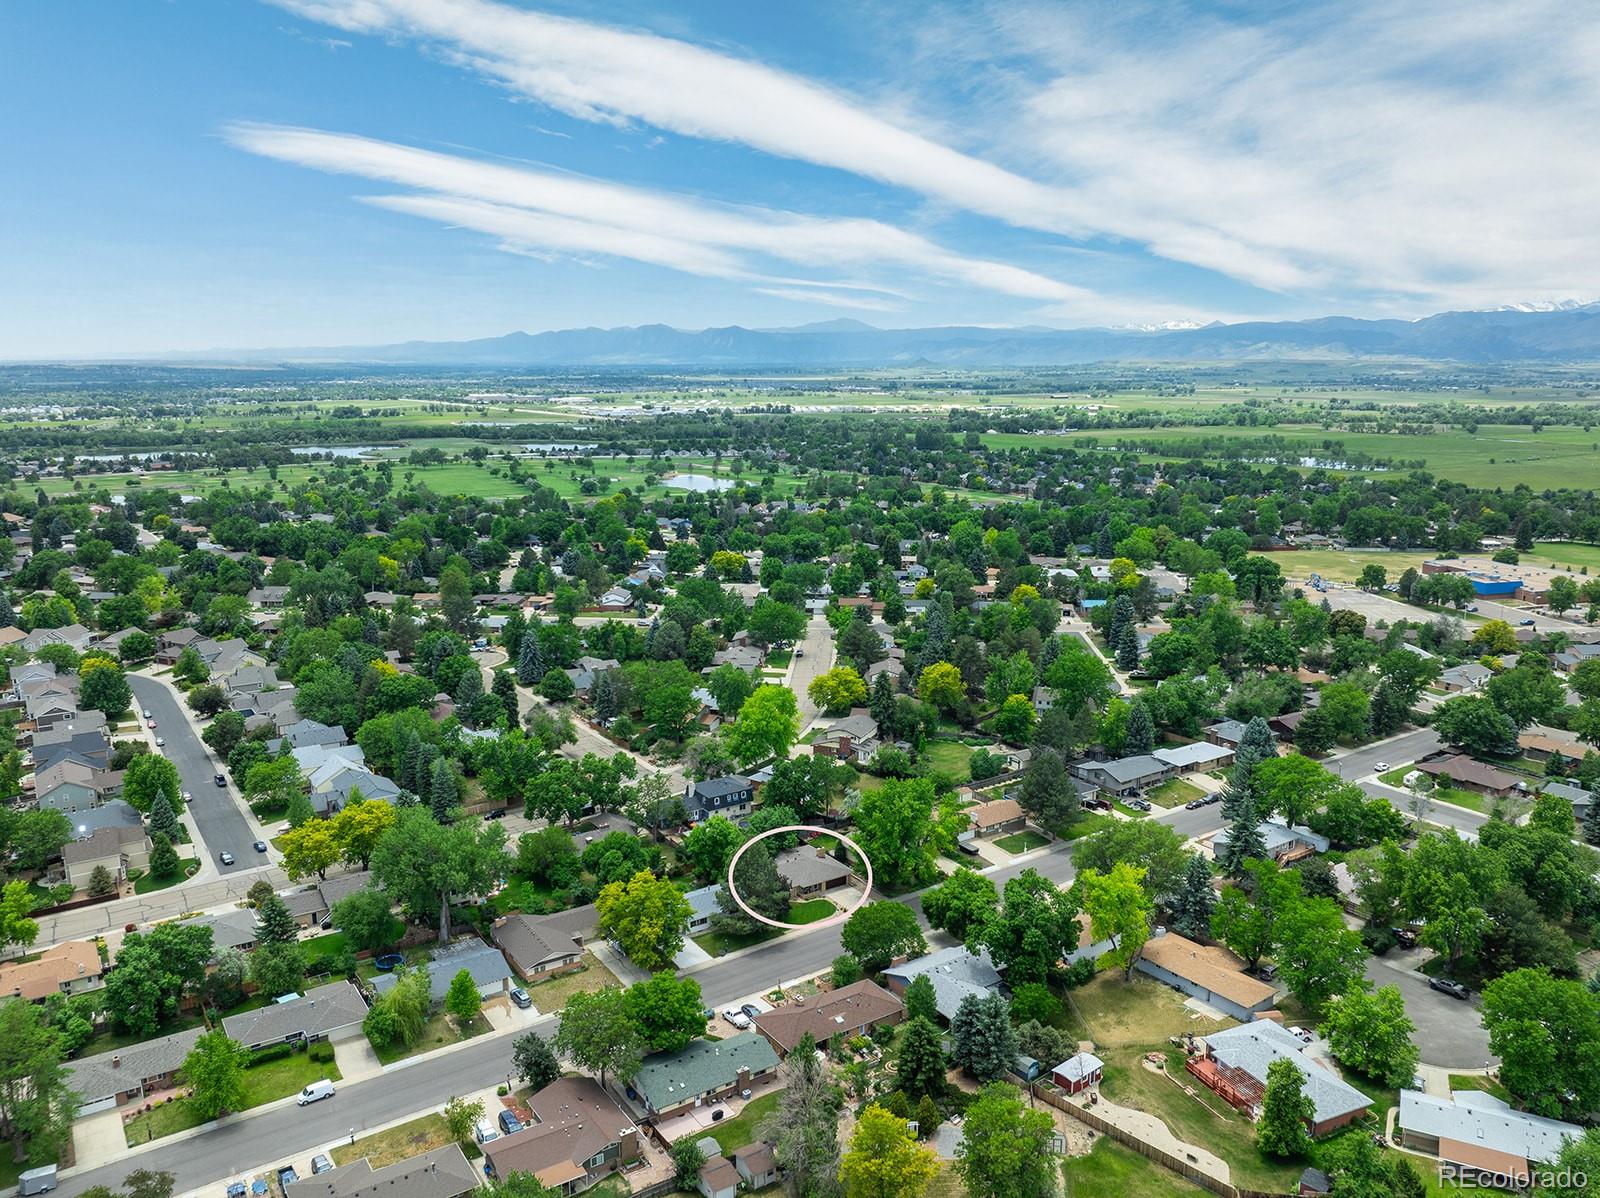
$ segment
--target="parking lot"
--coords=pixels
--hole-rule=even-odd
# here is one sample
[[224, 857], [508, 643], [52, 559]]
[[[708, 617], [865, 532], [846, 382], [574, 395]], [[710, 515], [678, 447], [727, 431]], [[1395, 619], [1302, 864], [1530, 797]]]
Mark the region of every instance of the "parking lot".
[[1414, 1037], [1423, 1063], [1453, 1069], [1481, 1069], [1495, 1060], [1489, 1049], [1488, 1034], [1482, 1025], [1476, 993], [1464, 1001], [1430, 989], [1427, 977], [1415, 969], [1425, 955], [1425, 949], [1394, 949], [1384, 956], [1368, 958], [1365, 975], [1375, 986], [1394, 985], [1399, 988], [1405, 1003], [1406, 1012], [1416, 1027]]

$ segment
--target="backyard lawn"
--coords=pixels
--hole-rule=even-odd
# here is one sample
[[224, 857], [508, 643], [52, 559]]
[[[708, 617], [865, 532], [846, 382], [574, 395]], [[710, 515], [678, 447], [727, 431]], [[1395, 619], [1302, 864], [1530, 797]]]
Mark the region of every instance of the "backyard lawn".
[[[452, 1141], [442, 1114], [433, 1113], [357, 1139], [354, 1144], [346, 1144], [332, 1149], [330, 1154], [336, 1165], [343, 1165], [366, 1156], [372, 1168], [377, 1169], [444, 1146]], [[474, 1159], [482, 1155], [477, 1143], [462, 1145], [467, 1156]]]
[[1179, 807], [1194, 799], [1203, 797], [1205, 793], [1201, 788], [1181, 779], [1173, 778], [1144, 793], [1152, 804], [1166, 808]]
[[[341, 1076], [336, 1064], [311, 1061], [305, 1052], [296, 1052], [287, 1057], [255, 1065], [244, 1072], [245, 1098], [240, 1109], [247, 1110], [296, 1093], [312, 1082], [322, 1079], [337, 1081]], [[198, 1126], [203, 1122], [184, 1097], [160, 1105], [127, 1121], [124, 1126], [126, 1141], [130, 1147]]]
[[1176, 1174], [1149, 1161], [1131, 1149], [1107, 1137], [1099, 1137], [1088, 1156], [1068, 1157], [1061, 1163], [1067, 1198], [1072, 1198], [1114, 1194], [1121, 1198], [1164, 1198], [1168, 1195], [1198, 1195], [1207, 1192]]
[[381, 1064], [386, 1065], [396, 1061], [468, 1040], [491, 1030], [488, 1021], [481, 1013], [464, 1027], [459, 1027], [453, 1017], [442, 1011], [430, 1017], [416, 1041], [409, 1045], [392, 1044], [381, 1048], [374, 1044], [374, 1051]]
[[934, 740], [927, 743], [924, 755], [928, 764], [931, 768], [952, 778], [958, 782], [964, 782], [970, 779], [969, 763], [973, 752], [973, 748], [958, 741], [946, 740]]
[[1050, 844], [1050, 839], [1030, 829], [1025, 830], [998, 838], [994, 842], [996, 846], [1009, 853], [1020, 854]]
[[[737, 1117], [712, 1124], [708, 1133], [716, 1139], [725, 1155], [731, 1157], [733, 1151], [756, 1140], [756, 1129], [761, 1120], [776, 1109], [782, 1090], [761, 1095], [748, 1103]], [[699, 1139], [699, 1134], [693, 1134], [690, 1138]]]

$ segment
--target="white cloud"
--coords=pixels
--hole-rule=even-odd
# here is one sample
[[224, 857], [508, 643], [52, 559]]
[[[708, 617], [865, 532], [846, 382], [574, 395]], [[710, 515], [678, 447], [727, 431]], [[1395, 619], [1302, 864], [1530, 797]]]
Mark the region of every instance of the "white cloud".
[[1010, 265], [954, 253], [919, 235], [879, 221], [823, 218], [747, 206], [714, 205], [685, 197], [534, 168], [491, 163], [352, 135], [277, 126], [235, 125], [226, 132], [232, 142], [252, 152], [308, 167], [413, 188], [421, 195], [372, 197], [370, 203], [493, 235], [510, 246], [620, 256], [705, 276], [836, 290], [886, 292], [893, 288], [854, 279], [774, 279], [757, 258], [815, 270], [895, 270], [1039, 302], [1088, 306], [1099, 300], [1091, 291]]
[[[843, 170], [1022, 227], [1134, 247], [1302, 300], [1405, 310], [1590, 294], [1600, 270], [1600, 239], [1592, 235], [1600, 147], [1600, 9], [1552, 0], [1431, 0], [1233, 8], [1234, 20], [1179, 5], [960, 4], [893, 19], [904, 32], [904, 79], [874, 80], [875, 93], [927, 91], [920, 115], [891, 123], [859, 100], [777, 68], [675, 39], [476, 0], [274, 0], [287, 9], [346, 31], [416, 39], [516, 93], [587, 121], [646, 125]], [[946, 70], [921, 70], [917, 52], [936, 55]], [[996, 162], [954, 147], [962, 140]], [[1026, 175], [998, 163], [1026, 164]]]

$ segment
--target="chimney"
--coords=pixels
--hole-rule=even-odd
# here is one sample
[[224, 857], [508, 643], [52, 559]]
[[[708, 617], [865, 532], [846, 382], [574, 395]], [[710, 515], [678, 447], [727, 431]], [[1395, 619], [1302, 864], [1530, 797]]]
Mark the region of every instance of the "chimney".
[[113, 1068], [120, 1068], [120, 1054], [113, 1054], [111, 1063]]

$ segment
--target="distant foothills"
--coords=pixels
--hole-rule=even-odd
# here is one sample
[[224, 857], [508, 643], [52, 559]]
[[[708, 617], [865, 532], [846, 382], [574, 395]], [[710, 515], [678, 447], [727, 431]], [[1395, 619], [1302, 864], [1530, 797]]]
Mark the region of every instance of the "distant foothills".
[[966, 368], [1058, 365], [1113, 361], [1206, 362], [1269, 360], [1399, 360], [1472, 363], [1549, 362], [1600, 362], [1600, 302], [1551, 308], [1448, 312], [1413, 321], [1329, 317], [1299, 321], [1216, 323], [1202, 327], [1142, 329], [953, 326], [885, 330], [848, 318], [791, 328], [755, 329], [734, 326], [687, 331], [660, 324], [606, 329], [582, 328], [450, 342], [415, 341], [389, 345], [227, 350], [154, 356], [173, 360], [226, 362], [353, 363], [509, 367], [577, 366], [747, 368], [784, 366], [877, 367], [932, 365]]

